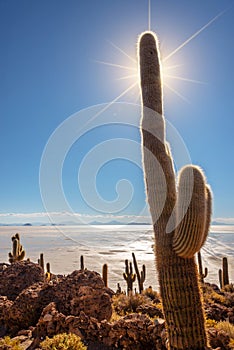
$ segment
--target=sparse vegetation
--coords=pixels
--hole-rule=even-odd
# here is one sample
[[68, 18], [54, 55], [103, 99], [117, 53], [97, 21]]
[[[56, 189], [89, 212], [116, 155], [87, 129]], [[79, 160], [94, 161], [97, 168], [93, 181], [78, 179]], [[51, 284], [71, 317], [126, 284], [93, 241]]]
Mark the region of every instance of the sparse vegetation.
[[87, 348], [82, 342], [79, 336], [70, 333], [70, 334], [63, 333], [61, 334], [56, 335], [52, 338], [46, 337], [46, 338], [40, 345], [41, 349], [46, 350], [87, 350]]
[[12, 339], [8, 336], [7, 336], [2, 339], [0, 339], [0, 349], [3, 350], [9, 350], [7, 349], [16, 350], [23, 350], [23, 349], [20, 345], [20, 343], [18, 339]]

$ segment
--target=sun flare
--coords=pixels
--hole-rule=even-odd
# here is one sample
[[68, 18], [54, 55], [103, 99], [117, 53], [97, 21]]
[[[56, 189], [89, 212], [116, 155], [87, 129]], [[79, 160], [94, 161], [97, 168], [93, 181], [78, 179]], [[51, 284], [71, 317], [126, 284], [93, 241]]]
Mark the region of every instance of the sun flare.
[[[177, 63], [179, 64], [170, 64], [170, 59], [176, 55], [176, 53], [182, 49], [205, 30], [213, 23], [221, 17], [227, 10], [227, 8], [209, 21], [176, 48], [171, 51], [166, 57], [161, 58], [161, 74], [162, 82], [164, 90], [167, 89], [169, 90], [185, 102], [190, 103], [190, 101], [179, 90], [178, 92], [179, 87], [175, 88], [175, 84], [179, 82], [178, 81], [191, 84], [207, 84], [205, 82], [195, 79], [181, 75], [181, 70], [177, 70], [185, 64]], [[124, 73], [116, 80], [121, 81], [125, 81], [129, 83], [122, 93], [111, 101], [110, 105], [131, 92], [131, 97], [135, 95], [134, 101], [135, 103], [139, 102], [140, 98], [140, 93], [141, 92], [137, 91], [139, 84], [140, 77], [139, 76], [139, 69], [138, 65], [137, 60], [121, 48], [115, 44], [113, 42], [109, 41], [113, 48], [114, 48], [122, 54], [125, 60], [125, 63], [115, 62], [108, 62], [100, 60], [96, 60], [95, 62], [101, 64], [120, 70]], [[151, 30], [151, 2], [152, 1], [148, 0], [148, 32], [155, 34]]]

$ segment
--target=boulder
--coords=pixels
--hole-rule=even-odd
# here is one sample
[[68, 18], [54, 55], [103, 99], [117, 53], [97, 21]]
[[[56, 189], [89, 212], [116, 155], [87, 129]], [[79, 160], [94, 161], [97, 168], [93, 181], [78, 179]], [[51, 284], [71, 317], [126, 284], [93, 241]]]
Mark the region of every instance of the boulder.
[[57, 305], [58, 311], [66, 315], [71, 315], [78, 316], [82, 310], [88, 317], [93, 317], [100, 321], [104, 319], [109, 320], [112, 314], [111, 299], [111, 295], [113, 295], [113, 291], [105, 287], [103, 280], [97, 272], [86, 270], [76, 270], [71, 274], [63, 278], [55, 287], [55, 301]]
[[44, 280], [44, 275], [41, 267], [37, 264], [27, 261], [22, 261], [20, 262], [16, 262], [0, 270], [0, 296], [6, 296], [10, 300], [15, 300], [18, 295], [25, 289], [37, 282], [40, 282]]

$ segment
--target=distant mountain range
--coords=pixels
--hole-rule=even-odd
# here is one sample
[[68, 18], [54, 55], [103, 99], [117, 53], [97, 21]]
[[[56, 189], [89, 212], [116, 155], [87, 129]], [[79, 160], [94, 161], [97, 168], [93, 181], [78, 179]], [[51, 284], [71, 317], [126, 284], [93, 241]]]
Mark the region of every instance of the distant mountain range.
[[[14, 223], [8, 224], [0, 223], [0, 226], [4, 227], [5, 226], [76, 226], [85, 225], [84, 223], [79, 223], [71, 221], [65, 221], [67, 222], [55, 223], [42, 223], [38, 222], [32, 223]], [[113, 221], [115, 220], [104, 223], [97, 221], [93, 221], [89, 223], [85, 224], [88, 225], [95, 225], [93, 226], [102, 225], [151, 225], [150, 223], [144, 222], [132, 222], [126, 223], [118, 221]], [[211, 225], [220, 225], [218, 226], [224, 225], [229, 226], [234, 225], [234, 224], [230, 223], [220, 222], [212, 221]]]
[[[82, 223], [79, 223], [70, 221], [68, 222], [56, 223], [24, 223], [26, 224], [20, 223], [14, 223], [8, 224], [0, 223], [0, 226], [73, 226], [86, 225]], [[110, 221], [105, 223], [97, 221], [92, 221], [94, 222], [87, 223], [87, 225], [95, 225], [93, 226], [100, 225], [150, 225], [149, 223], [145, 223], [133, 222], [127, 223], [116, 221]]]

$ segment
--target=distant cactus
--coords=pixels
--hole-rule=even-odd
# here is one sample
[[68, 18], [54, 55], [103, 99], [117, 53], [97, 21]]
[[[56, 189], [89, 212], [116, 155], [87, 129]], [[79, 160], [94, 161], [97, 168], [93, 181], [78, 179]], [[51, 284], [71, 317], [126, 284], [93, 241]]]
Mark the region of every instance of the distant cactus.
[[117, 289], [116, 294], [121, 294], [122, 293], [122, 289], [121, 288], [120, 283], [117, 283]]
[[46, 271], [45, 275], [46, 279], [48, 282], [52, 280], [52, 276], [50, 268], [50, 264], [49, 261], [46, 265]]
[[205, 319], [198, 279], [197, 266], [195, 262], [194, 255], [200, 250], [206, 239], [209, 229], [211, 213], [211, 193], [201, 169], [190, 165], [183, 168], [180, 172], [178, 183], [175, 176], [173, 159], [165, 135], [165, 120], [163, 116], [162, 90], [159, 53], [157, 39], [153, 33], [147, 32], [142, 35], [139, 41], [139, 50], [142, 102], [142, 119], [143, 159], [146, 189], [155, 235], [155, 251], [160, 289], [169, 343], [168, 350], [177, 349], [204, 350], [208, 344], [205, 326]]
[[105, 264], [103, 266], [102, 272], [102, 276], [104, 283], [105, 287], [108, 287], [108, 266], [109, 265]]
[[20, 243], [20, 236], [17, 232], [11, 239], [12, 239], [12, 254], [10, 251], [9, 256], [9, 261], [10, 263], [14, 263], [14, 262], [23, 260], [25, 256], [25, 251]]
[[40, 258], [38, 259], [38, 263], [41, 267], [43, 271], [44, 274], [44, 257], [42, 252], [40, 255]]
[[204, 283], [204, 278], [206, 278], [208, 274], [208, 270], [205, 266], [204, 274], [203, 272], [202, 259], [201, 255], [201, 251], [200, 250], [197, 254], [198, 262], [198, 267], [199, 275], [201, 283]]
[[80, 257], [80, 270], [82, 270], [83, 272], [84, 268], [84, 258], [82, 254]]
[[125, 273], [123, 273], [123, 276], [127, 283], [127, 294], [131, 294], [133, 289], [133, 284], [136, 279], [136, 274], [133, 273], [132, 265], [131, 261], [129, 264], [127, 259], [126, 258], [125, 263]]
[[221, 289], [225, 287], [227, 285], [229, 285], [229, 278], [228, 265], [228, 261], [226, 257], [223, 257], [222, 261], [222, 265], [223, 269], [220, 269], [219, 272], [219, 277], [220, 287]]
[[132, 253], [133, 261], [134, 266], [138, 282], [139, 290], [140, 295], [144, 289], [144, 287], [143, 285], [145, 281], [146, 274], [146, 270], [145, 265], [142, 266], [142, 270], [143, 271], [139, 272], [137, 261], [134, 253]]

